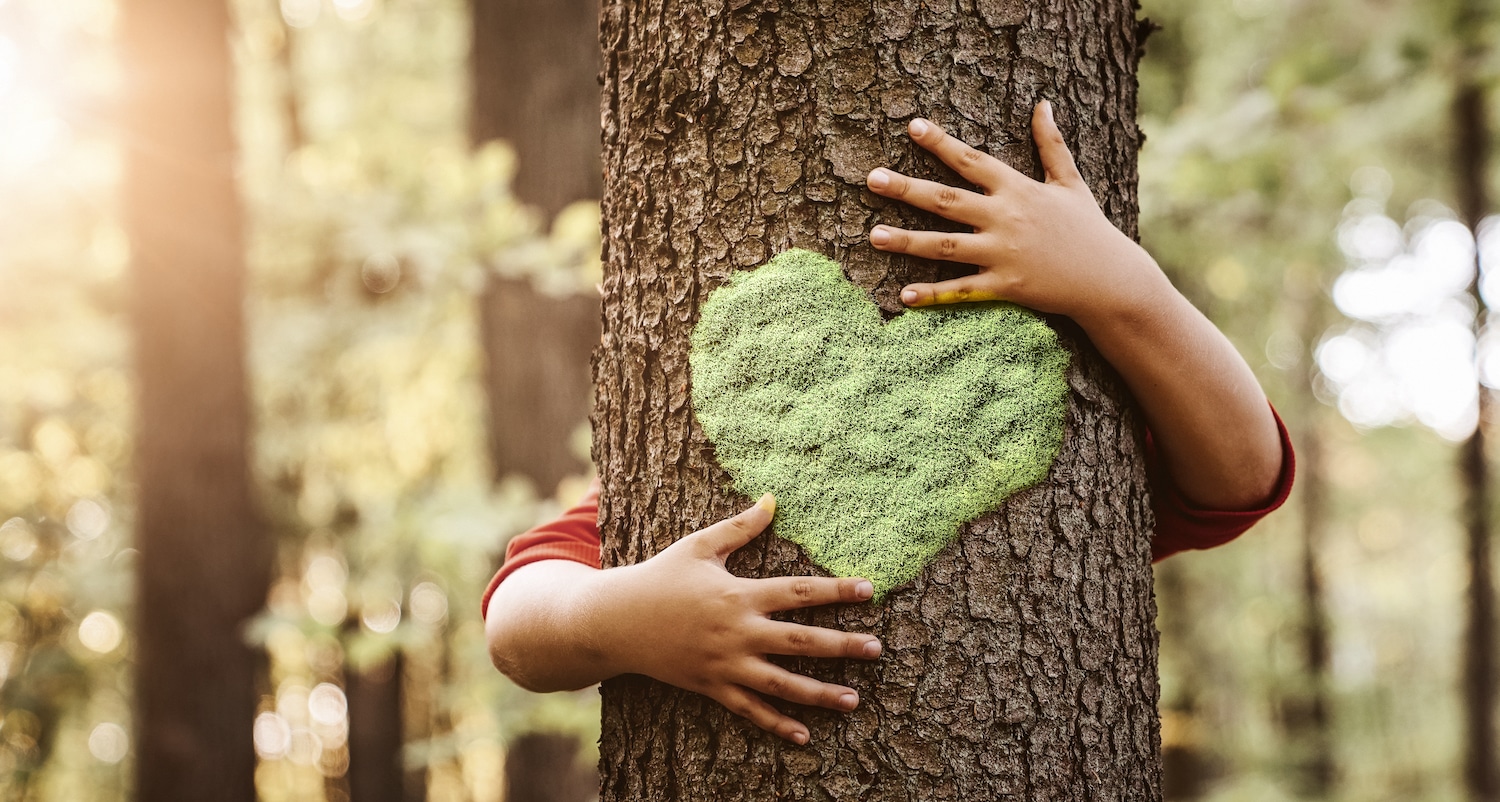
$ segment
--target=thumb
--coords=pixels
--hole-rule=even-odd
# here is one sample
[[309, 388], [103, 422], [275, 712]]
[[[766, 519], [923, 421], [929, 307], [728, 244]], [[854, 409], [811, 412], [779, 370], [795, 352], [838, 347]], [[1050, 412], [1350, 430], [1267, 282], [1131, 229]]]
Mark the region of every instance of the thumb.
[[984, 273], [980, 273], [937, 283], [908, 285], [901, 291], [901, 300], [907, 307], [914, 307], [965, 302], [1001, 300], [1000, 294], [991, 286], [993, 278]]
[[1032, 124], [1033, 134], [1048, 183], [1057, 183], [1066, 186], [1082, 185], [1081, 175], [1055, 121], [1050, 101], [1042, 100], [1034, 109]]
[[773, 518], [775, 506], [774, 496], [767, 492], [755, 505], [733, 517], [723, 520], [695, 533], [694, 537], [702, 541], [703, 546], [715, 556], [722, 559], [747, 544], [762, 532]]

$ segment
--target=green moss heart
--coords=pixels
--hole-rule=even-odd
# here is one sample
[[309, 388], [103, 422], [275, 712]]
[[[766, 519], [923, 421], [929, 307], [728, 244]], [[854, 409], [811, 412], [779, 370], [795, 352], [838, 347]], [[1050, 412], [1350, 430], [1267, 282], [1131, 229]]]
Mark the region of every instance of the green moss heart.
[[739, 492], [753, 499], [771, 491], [778, 501], [774, 531], [802, 547], [812, 560], [835, 575], [869, 577], [878, 598], [909, 581], [955, 538], [961, 525], [997, 508], [1010, 495], [1045, 478], [1063, 438], [1067, 390], [1064, 374], [1069, 359], [1051, 328], [1030, 311], [1005, 303], [975, 303], [908, 310], [886, 324], [866, 293], [846, 279], [837, 263], [810, 251], [792, 250], [753, 271], [738, 273], [708, 298], [691, 338], [692, 400], [699, 421]]

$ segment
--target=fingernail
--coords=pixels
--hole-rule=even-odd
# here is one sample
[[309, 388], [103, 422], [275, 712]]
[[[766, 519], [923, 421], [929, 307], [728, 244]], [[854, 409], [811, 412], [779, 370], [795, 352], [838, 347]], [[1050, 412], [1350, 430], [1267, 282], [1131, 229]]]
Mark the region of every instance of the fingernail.
[[903, 303], [908, 305], [913, 304], [917, 301], [917, 294], [916, 290], [906, 289], [901, 292], [901, 299]]
[[1049, 123], [1055, 123], [1053, 113], [1052, 104], [1046, 100], [1042, 100], [1043, 114]]
[[889, 184], [889, 176], [882, 168], [871, 171], [867, 178], [867, 186], [873, 189], [883, 189]]
[[869, 599], [873, 594], [873, 586], [870, 581], [866, 580], [858, 583], [855, 588], [856, 597], [863, 599]]
[[858, 704], [858, 698], [857, 694], [851, 693], [846, 693], [840, 697], [839, 702], [842, 707], [849, 710], [854, 709]]
[[798, 731], [793, 733], [790, 739], [799, 745], [805, 745], [808, 740], [808, 736], [806, 733]]
[[882, 654], [883, 648], [881, 643], [877, 640], [872, 640], [866, 644], [863, 651], [866, 658], [877, 658]]
[[889, 231], [878, 227], [871, 231], [869, 238], [870, 242], [875, 245], [880, 246], [888, 244], [891, 238]]
[[772, 493], [766, 493], [757, 501], [755, 506], [774, 513], [775, 507], [775, 499]]
[[927, 133], [929, 126], [927, 122], [920, 118], [912, 120], [909, 126], [909, 130], [912, 136], [917, 137], [923, 136]]

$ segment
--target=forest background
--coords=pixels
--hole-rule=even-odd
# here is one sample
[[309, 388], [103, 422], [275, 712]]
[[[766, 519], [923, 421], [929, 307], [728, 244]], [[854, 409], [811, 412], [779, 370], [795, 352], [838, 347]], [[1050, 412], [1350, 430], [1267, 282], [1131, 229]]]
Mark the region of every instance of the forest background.
[[[1298, 440], [1301, 465], [1293, 502], [1236, 544], [1158, 565], [1164, 754], [1169, 799], [1464, 800], [1468, 658], [1495, 650], [1494, 636], [1471, 630], [1474, 551], [1466, 537], [1481, 396], [1500, 384], [1500, 336], [1483, 328], [1483, 302], [1500, 281], [1475, 266], [1500, 263], [1500, 226], [1465, 226], [1464, 183], [1495, 187], [1496, 168], [1459, 159], [1458, 97], [1491, 94], [1500, 75], [1500, 18], [1450, 0], [1146, 0], [1142, 13], [1158, 25], [1141, 66], [1141, 228], [1148, 250], [1247, 357]], [[240, 182], [247, 227], [247, 339], [255, 499], [276, 543], [274, 578], [247, 637], [266, 658], [255, 733], [257, 791], [264, 800], [348, 799], [353, 676], [392, 678], [406, 798], [498, 800], [509, 750], [531, 732], [566, 733], [586, 767], [599, 731], [595, 693], [531, 696], [509, 685], [487, 662], [477, 601], [508, 536], [556, 513], [586, 487], [587, 421], [560, 443], [578, 469], [546, 486], [492, 469], [482, 298], [495, 281], [524, 282], [543, 298], [593, 298], [599, 269], [598, 204], [584, 200], [550, 218], [511, 193], [518, 155], [508, 142], [470, 143], [470, 7], [459, 0], [235, 0], [231, 27]], [[119, 8], [110, 0], [0, 0], [0, 798], [72, 801], [128, 799], [133, 775], [134, 400], [128, 240], [121, 197]], [[1482, 143], [1500, 127], [1485, 110]]]

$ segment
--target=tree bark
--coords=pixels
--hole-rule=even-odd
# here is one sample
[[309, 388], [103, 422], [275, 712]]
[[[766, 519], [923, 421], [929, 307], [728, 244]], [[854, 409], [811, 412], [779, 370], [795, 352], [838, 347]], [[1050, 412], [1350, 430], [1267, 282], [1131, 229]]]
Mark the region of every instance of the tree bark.
[[[866, 171], [882, 163], [916, 175], [953, 177], [907, 141], [905, 123], [921, 114], [1033, 176], [1040, 175], [1028, 128], [1033, 103], [1049, 97], [1086, 180], [1111, 220], [1133, 236], [1136, 223], [1135, 71], [1142, 33], [1128, 0], [1085, 3], [980, 1], [972, 6], [794, 0], [691, 3], [679, 0], [612, 1], [605, 8], [604, 340], [596, 359], [595, 458], [605, 485], [600, 516], [606, 567], [639, 562], [685, 534], [743, 509], [691, 413], [687, 342], [701, 302], [737, 268], [754, 267], [785, 248], [804, 247], [830, 255], [892, 315], [903, 283], [938, 276], [937, 265], [877, 253], [865, 237], [875, 222], [931, 227], [939, 221], [864, 192]], [[705, 698], [638, 677], [620, 677], [603, 685], [603, 800], [862, 799], [1160, 799], [1157, 649], [1150, 565], [1151, 520], [1135, 419], [1116, 381], [1073, 326], [1054, 321], [1073, 357], [1066, 441], [1047, 481], [972, 524], [916, 581], [881, 603], [808, 611], [793, 620], [877, 634], [887, 649], [876, 665], [795, 660], [793, 668], [859, 689], [864, 702], [850, 715], [799, 709], [812, 732], [811, 746], [796, 747], [762, 733]], [[792, 544], [765, 535], [730, 561], [731, 570], [750, 577], [816, 572]]]
[[[513, 190], [518, 200], [537, 209], [549, 221], [569, 203], [600, 198], [598, 4], [589, 0], [470, 0], [472, 28], [470, 136], [475, 145], [497, 138], [511, 142], [518, 156]], [[491, 407], [489, 449], [496, 477], [517, 473], [531, 478], [539, 491], [549, 495], [563, 477], [582, 473], [589, 467], [568, 448], [573, 432], [588, 416], [591, 393], [588, 359], [599, 338], [598, 301], [593, 295], [558, 298], [539, 293], [528, 281], [491, 277], [480, 299], [486, 387]]]
[[263, 604], [270, 574], [271, 547], [251, 500], [248, 470], [248, 413], [243, 346], [242, 302], [244, 275], [241, 212], [234, 180], [236, 154], [231, 125], [232, 82], [226, 4], [196, 0], [127, 0], [122, 5], [122, 40], [130, 77], [126, 116], [125, 218], [132, 244], [136, 375], [139, 383], [138, 436], [136, 443], [138, 583], [135, 626], [138, 640], [136, 694], [137, 749], [136, 798], [144, 800], [254, 800], [255, 655], [244, 642], [243, 625]]

